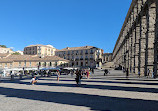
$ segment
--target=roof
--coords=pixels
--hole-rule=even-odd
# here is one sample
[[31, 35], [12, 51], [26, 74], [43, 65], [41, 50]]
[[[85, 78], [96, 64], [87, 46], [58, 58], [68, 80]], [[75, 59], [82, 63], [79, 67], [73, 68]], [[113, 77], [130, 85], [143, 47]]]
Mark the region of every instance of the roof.
[[96, 48], [98, 47], [90, 46], [83, 46], [81, 47], [67, 47], [63, 49], [59, 50], [56, 51], [63, 51], [76, 50], [84, 50]]
[[6, 57], [10, 54], [7, 53], [0, 53], [0, 57]]
[[3, 62], [14, 62], [12, 61], [17, 62], [30, 61], [28, 62], [35, 61], [41, 62], [54, 61], [63, 61], [68, 62], [68, 60], [61, 58], [57, 56], [46, 56], [42, 58], [41, 58], [36, 55], [33, 56], [29, 55], [11, 55], [5, 58], [1, 59], [0, 60], [1, 64]]
[[51, 45], [47, 45], [38, 44], [34, 45], [30, 45], [26, 47], [30, 47], [41, 46], [46, 47], [55, 48]]

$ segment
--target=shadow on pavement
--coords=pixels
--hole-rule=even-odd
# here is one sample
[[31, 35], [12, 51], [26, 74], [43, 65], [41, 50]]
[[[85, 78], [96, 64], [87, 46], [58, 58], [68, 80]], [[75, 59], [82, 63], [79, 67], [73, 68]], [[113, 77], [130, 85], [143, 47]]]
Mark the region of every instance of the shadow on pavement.
[[[77, 87], [86, 88], [96, 89], [111, 90], [119, 90], [124, 91], [139, 92], [145, 92], [154, 93], [158, 93], [158, 89], [154, 88], [145, 88], [133, 87], [129, 87], [115, 86], [101, 85], [93, 85], [87, 84], [83, 84]], [[53, 86], [68, 87], [76, 87], [75, 81], [74, 80], [74, 84], [57, 83], [42, 83], [38, 82], [37, 85], [49, 86]], [[15, 81], [11, 83], [21, 84], [32, 85], [28, 82], [19, 81]]]
[[38, 91], [33, 90], [17, 89], [0, 87], [0, 95], [4, 95], [7, 97], [14, 97], [24, 99], [35, 100], [40, 101], [57, 103], [62, 104], [77, 106], [83, 106], [88, 107], [92, 110], [103, 111], [158, 111], [158, 102], [156, 101], [154, 101], [134, 99], [120, 98], [114, 97], [100, 96], [96, 95], [80, 94], [75, 93], [59, 92]]

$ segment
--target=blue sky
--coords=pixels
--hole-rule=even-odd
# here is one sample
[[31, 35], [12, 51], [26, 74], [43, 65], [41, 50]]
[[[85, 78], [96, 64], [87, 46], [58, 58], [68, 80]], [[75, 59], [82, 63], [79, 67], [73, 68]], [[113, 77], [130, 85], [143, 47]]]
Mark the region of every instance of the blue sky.
[[6, 45], [9, 47], [14, 47], [14, 50], [23, 50], [24, 47], [33, 44], [43, 44], [45, 45], [50, 44], [57, 48], [57, 49], [61, 49], [67, 47], [73, 47], [90, 45], [91, 46], [95, 46], [104, 49], [104, 52], [112, 52], [117, 39], [124, 21], [132, 0], [0, 0], [0, 44]]

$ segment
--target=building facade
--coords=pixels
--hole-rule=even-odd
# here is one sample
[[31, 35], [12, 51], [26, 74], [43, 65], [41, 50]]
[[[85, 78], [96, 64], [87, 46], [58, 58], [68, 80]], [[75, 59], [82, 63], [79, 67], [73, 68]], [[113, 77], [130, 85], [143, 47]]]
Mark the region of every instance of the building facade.
[[97, 67], [101, 67], [102, 65], [102, 56], [103, 52], [102, 49], [96, 48], [98, 47], [88, 46], [85, 46], [81, 47], [68, 47], [61, 50], [57, 50], [56, 52], [56, 56], [58, 56], [65, 59], [70, 60], [69, 66], [72, 67], [90, 67], [92, 68]]
[[104, 63], [111, 62], [112, 60], [112, 58], [113, 54], [111, 53], [104, 53], [103, 56], [103, 60], [102, 58], [103, 62]]
[[124, 68], [129, 70], [129, 72], [138, 74], [140, 72], [141, 75], [147, 76], [148, 72], [150, 75], [154, 74], [154, 77], [157, 77], [157, 69], [158, 49], [158, 42], [157, 44], [158, 38], [158, 1], [156, 0], [133, 0], [130, 7], [127, 15], [123, 25], [119, 36], [114, 49], [113, 52], [113, 60], [115, 64], [115, 67], [124, 67]]
[[52, 67], [58, 67], [56, 66], [63, 67], [67, 67], [69, 62], [69, 61], [59, 57], [55, 56], [46, 56], [42, 58], [36, 55], [35, 56], [27, 55], [9, 55], [0, 59], [0, 68], [35, 68], [40, 67], [44, 68], [43, 67], [47, 68]]
[[47, 56], [54, 56], [55, 54], [56, 48], [52, 47], [54, 46], [48, 45], [31, 45], [24, 48], [24, 55], [37, 55], [42, 57]]
[[5, 53], [9, 54], [14, 53], [12, 49], [3, 47], [0, 47], [0, 53]]

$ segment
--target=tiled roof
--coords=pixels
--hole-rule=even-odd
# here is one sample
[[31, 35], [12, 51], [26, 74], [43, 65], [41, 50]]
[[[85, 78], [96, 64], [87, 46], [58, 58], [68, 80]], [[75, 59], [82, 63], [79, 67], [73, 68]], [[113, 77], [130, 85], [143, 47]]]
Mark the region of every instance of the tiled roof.
[[95, 48], [97, 47], [89, 46], [84, 46], [80, 47], [69, 47], [59, 50], [56, 51], [63, 51], [76, 50], [85, 50]]
[[0, 53], [0, 57], [6, 57], [10, 54], [7, 53]]
[[33, 56], [29, 55], [11, 55], [6, 58], [0, 59], [0, 62], [8, 62], [6, 61], [11, 62], [16, 61], [14, 62], [21, 61], [42, 61], [40, 62], [45, 61], [64, 61], [68, 62], [68, 60], [55, 56], [46, 56], [42, 58], [41, 58], [36, 55]]

